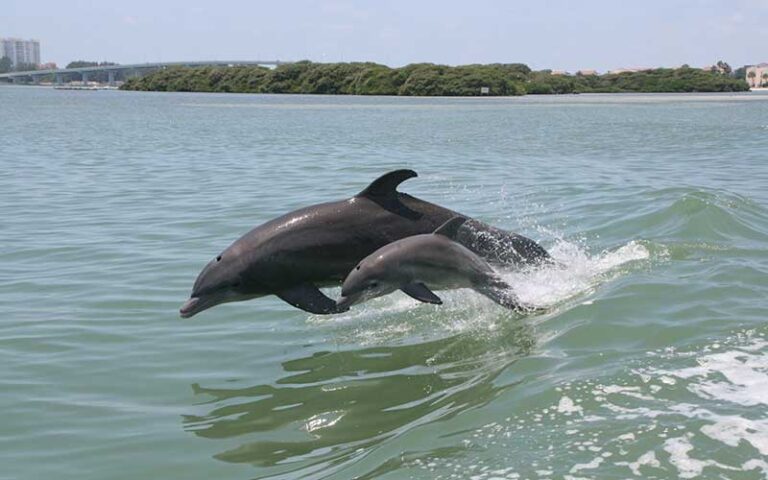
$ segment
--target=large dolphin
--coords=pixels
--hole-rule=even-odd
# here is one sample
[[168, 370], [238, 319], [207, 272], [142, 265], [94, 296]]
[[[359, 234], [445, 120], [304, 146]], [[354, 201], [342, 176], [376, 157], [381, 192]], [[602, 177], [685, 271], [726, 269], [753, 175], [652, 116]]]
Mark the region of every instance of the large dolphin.
[[[349, 199], [310, 206], [292, 212], [258, 226], [238, 239], [204, 267], [194, 284], [190, 298], [180, 309], [181, 316], [187, 318], [221, 303], [246, 300], [272, 294], [300, 309], [317, 314], [328, 314], [343, 311], [334, 301], [323, 294], [317, 287], [338, 285], [358, 262], [384, 245], [406, 237], [433, 232], [440, 225], [459, 213], [396, 191], [398, 184], [417, 175], [413, 170], [396, 170], [379, 177], [360, 193]], [[496, 228], [476, 220], [470, 220], [458, 231], [456, 240], [488, 261], [496, 264], [517, 265], [547, 261], [550, 257], [542, 247], [528, 238]]]
[[379, 249], [365, 258], [349, 273], [342, 286], [342, 296], [337, 303], [340, 308], [348, 308], [352, 305], [400, 290], [413, 298], [425, 303], [442, 304], [441, 300], [432, 290], [471, 288], [507, 308], [518, 311], [531, 310], [520, 303], [509, 285], [496, 274], [489, 264], [467, 248], [455, 241], [460, 227], [466, 222], [466, 218], [457, 216], [449, 220], [432, 233], [417, 235], [398, 240]]

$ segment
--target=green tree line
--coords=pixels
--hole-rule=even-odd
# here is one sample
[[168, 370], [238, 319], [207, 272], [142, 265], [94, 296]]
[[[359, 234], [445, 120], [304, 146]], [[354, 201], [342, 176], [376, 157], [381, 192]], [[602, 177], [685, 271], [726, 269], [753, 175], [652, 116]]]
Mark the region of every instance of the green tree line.
[[483, 94], [501, 96], [533, 94], [597, 93], [604, 92], [731, 92], [749, 90], [746, 81], [720, 72], [684, 67], [673, 69], [662, 68], [645, 71], [598, 75], [553, 75], [550, 70], [534, 71], [524, 64], [500, 64], [449, 66], [424, 63], [395, 68], [373, 63], [317, 63], [302, 61], [271, 68], [254, 66], [210, 67], [177, 67], [160, 70], [142, 77], [129, 79], [122, 88], [127, 90], [201, 92], [334, 94], [422, 96], [477, 96]]

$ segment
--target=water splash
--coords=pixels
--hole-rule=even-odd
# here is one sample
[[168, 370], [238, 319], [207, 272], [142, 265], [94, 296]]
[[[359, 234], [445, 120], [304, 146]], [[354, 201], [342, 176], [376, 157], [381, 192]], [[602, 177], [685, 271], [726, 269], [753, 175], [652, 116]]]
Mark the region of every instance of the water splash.
[[550, 254], [560, 265], [551, 267], [527, 269], [523, 271], [503, 273], [503, 276], [524, 303], [543, 308], [552, 307], [568, 300], [576, 296], [590, 293], [602, 283], [628, 272], [627, 266], [631, 263], [650, 259], [650, 251], [641, 242], [633, 241], [613, 250], [607, 250], [591, 256], [585, 247], [576, 243], [561, 240], [550, 249]]
[[[503, 330], [503, 326], [518, 315], [505, 310], [487, 298], [469, 289], [439, 292], [444, 304], [439, 306], [422, 304], [399, 292], [358, 305], [348, 312], [334, 316], [310, 316], [307, 321], [317, 326], [333, 328], [333, 340], [366, 345], [431, 338], [471, 331], [479, 335], [489, 335]], [[617, 248], [591, 255], [585, 245], [562, 239], [549, 249], [558, 265], [499, 272], [523, 303], [545, 310], [539, 315], [547, 318], [576, 304], [573, 299], [584, 297], [595, 291], [601, 284], [630, 272], [638, 263], [651, 260], [651, 251], [642, 242], [632, 241]], [[328, 293], [332, 298], [339, 295], [337, 288]], [[660, 249], [659, 258], [663, 258], [663, 249]]]

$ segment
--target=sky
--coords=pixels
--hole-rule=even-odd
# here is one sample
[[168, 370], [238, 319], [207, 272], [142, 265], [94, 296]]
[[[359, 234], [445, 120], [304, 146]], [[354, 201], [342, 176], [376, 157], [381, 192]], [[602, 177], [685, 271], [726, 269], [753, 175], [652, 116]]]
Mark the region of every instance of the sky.
[[535, 69], [577, 70], [689, 65], [706, 66], [722, 59], [734, 67], [768, 61], [768, 0], [644, 0], [640, 1], [490, 0], [362, 0], [356, 1], [270, 0], [218, 0], [214, 1], [180, 0], [2, 0], [0, 11], [0, 37], [34, 38], [41, 41], [41, 60], [64, 66], [72, 60], [111, 61], [124, 64], [163, 61], [212, 60], [255, 60], [370, 61], [398, 66], [421, 61], [453, 65], [475, 63], [525, 63]]

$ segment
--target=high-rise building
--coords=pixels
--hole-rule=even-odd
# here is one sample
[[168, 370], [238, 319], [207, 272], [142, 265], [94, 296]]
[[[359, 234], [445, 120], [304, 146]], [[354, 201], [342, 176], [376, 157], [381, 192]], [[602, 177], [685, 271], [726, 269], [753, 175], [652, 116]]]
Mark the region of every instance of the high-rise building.
[[24, 40], [16, 38], [0, 38], [0, 57], [7, 57], [11, 60], [11, 64], [14, 69], [21, 65], [25, 64], [40, 65], [40, 43], [36, 40]]

